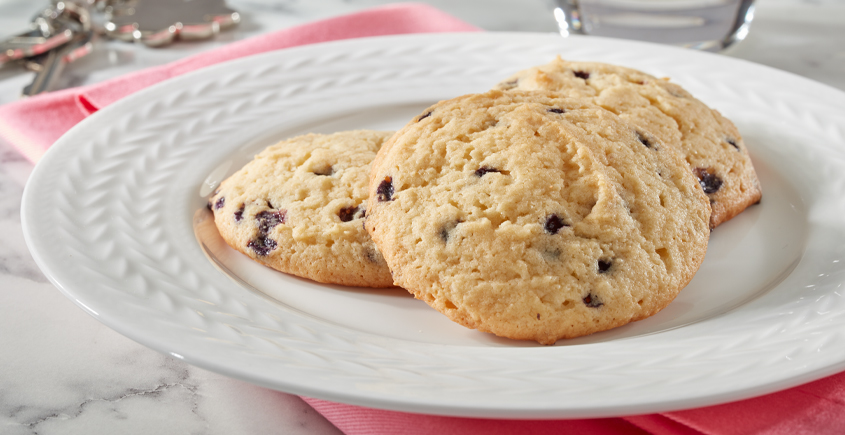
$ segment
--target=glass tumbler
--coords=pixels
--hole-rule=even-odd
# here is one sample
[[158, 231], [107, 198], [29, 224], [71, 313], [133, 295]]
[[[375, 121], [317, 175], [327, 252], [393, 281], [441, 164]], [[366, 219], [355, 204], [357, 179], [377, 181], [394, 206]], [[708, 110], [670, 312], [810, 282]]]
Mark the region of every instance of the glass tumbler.
[[754, 0], [555, 0], [555, 16], [562, 35], [579, 34], [639, 40], [676, 45], [708, 51], [719, 51], [745, 38], [753, 18]]

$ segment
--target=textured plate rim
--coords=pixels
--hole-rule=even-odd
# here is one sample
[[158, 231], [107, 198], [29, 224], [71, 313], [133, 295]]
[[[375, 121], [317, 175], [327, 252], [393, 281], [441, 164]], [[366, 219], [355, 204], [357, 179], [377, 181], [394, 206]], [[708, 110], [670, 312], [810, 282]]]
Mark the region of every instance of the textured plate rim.
[[[80, 140], [98, 126], [110, 122], [139, 104], [166, 99], [164, 95], [181, 86], [190, 86], [193, 80], [205, 79], [267, 61], [279, 61], [310, 53], [332, 53], [356, 48], [365, 50], [381, 44], [445, 43], [472, 44], [478, 41], [489, 42], [511, 40], [552, 44], [552, 35], [510, 34], [444, 34], [388, 37], [335, 42], [286, 50], [235, 61], [185, 75], [160, 84], [118, 102], [77, 125], [57, 142], [34, 171], [25, 189], [22, 207], [22, 221], [26, 241], [38, 265], [60, 290], [85, 310], [113, 329], [143, 344], [166, 354], [182, 358], [192, 364], [268, 387], [324, 399], [397, 410], [452, 415], [507, 418], [515, 417], [534, 418], [591, 417], [664, 411], [720, 403], [774, 391], [834, 373], [845, 367], [845, 362], [840, 358], [815, 367], [799, 367], [774, 381], [770, 380], [747, 385], [743, 388], [697, 396], [662, 398], [637, 403], [615, 404], [604, 407], [561, 406], [555, 403], [540, 405], [535, 401], [523, 407], [512, 403], [508, 405], [438, 403], [430, 400], [377, 393], [367, 394], [357, 391], [340, 391], [300, 381], [253, 373], [200, 354], [183, 353], [154, 335], [120, 321], [120, 312], [113, 315], [95, 310], [96, 304], [86, 298], [83, 290], [68, 277], [71, 272], [57, 269], [54, 254], [47, 250], [36, 229], [43, 224], [37, 216], [36, 191], [52, 176], [47, 168], [54, 169], [60, 159], [58, 150], [64, 152], [79, 146]], [[611, 44], [620, 48], [639, 50], [654, 50], [684, 57], [705, 57], [714, 55], [687, 52], [677, 49], [638, 43], [615, 41], [598, 38], [574, 38], [558, 41], [561, 46], [576, 43], [590, 47]], [[817, 95], [833, 92], [833, 99], [844, 102], [841, 92], [796, 76], [745, 62], [720, 58], [719, 62], [738, 65], [788, 80]], [[497, 351], [505, 357], [520, 352], [530, 354], [549, 351], [549, 349]]]

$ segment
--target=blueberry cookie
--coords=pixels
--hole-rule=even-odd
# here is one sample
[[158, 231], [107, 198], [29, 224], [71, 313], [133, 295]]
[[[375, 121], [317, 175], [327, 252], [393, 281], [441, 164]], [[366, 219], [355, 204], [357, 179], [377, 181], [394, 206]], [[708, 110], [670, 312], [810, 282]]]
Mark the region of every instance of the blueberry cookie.
[[491, 92], [443, 101], [426, 110], [393, 136], [379, 153], [372, 166], [366, 226], [391, 269], [396, 283], [461, 325], [505, 337], [535, 341], [546, 344], [611, 328], [653, 315], [667, 305], [692, 278], [703, 260], [710, 232], [708, 200], [680, 154], [659, 139], [584, 99], [567, 99], [548, 92]]
[[615, 113], [629, 122], [648, 132], [664, 143], [679, 147], [711, 202], [711, 229], [731, 219], [749, 206], [758, 203], [761, 197], [761, 188], [747, 149], [739, 132], [732, 122], [691, 95], [678, 85], [636, 70], [607, 64], [587, 62], [567, 62], [558, 58], [548, 64], [519, 72], [497, 85], [498, 90], [548, 90], [572, 97], [587, 97], [594, 103]]
[[392, 287], [392, 279], [385, 261], [364, 229], [362, 219], [365, 213], [368, 177], [371, 163], [383, 143], [393, 133], [361, 130], [324, 135], [310, 134], [289, 139], [267, 148], [241, 169], [223, 182], [208, 202], [218, 230], [227, 244], [258, 262], [277, 270], [324, 283], [370, 287]]

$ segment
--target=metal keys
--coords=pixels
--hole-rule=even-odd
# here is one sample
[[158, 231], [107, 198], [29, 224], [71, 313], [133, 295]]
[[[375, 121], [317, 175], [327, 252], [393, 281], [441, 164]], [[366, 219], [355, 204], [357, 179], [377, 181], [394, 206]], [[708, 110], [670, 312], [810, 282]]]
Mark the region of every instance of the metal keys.
[[4, 41], [0, 42], [0, 64], [10, 61], [21, 59], [41, 54], [51, 50], [71, 40], [74, 32], [70, 29], [61, 27], [57, 28], [51, 19], [46, 17], [42, 13], [35, 17], [30, 24], [29, 29]]
[[24, 63], [26, 67], [36, 73], [32, 82], [23, 89], [22, 94], [26, 96], [30, 96], [51, 90], [56, 80], [63, 70], [65, 65], [79, 58], [88, 54], [92, 48], [92, 41], [94, 33], [89, 30], [77, 34], [68, 42], [58, 48], [32, 58], [27, 59]]
[[176, 39], [187, 40], [207, 39], [226, 29], [233, 27], [240, 21], [240, 15], [235, 11], [228, 8], [223, 0], [124, 0], [110, 3], [106, 10], [107, 20], [105, 27], [106, 34], [110, 37], [126, 41], [137, 41], [153, 48], [169, 44]]
[[36, 73], [32, 82], [23, 89], [22, 95], [29, 96], [50, 90], [52, 86], [66, 64], [91, 52], [94, 33], [92, 29], [89, 10], [83, 5], [66, 1], [57, 1], [46, 8], [34, 17], [29, 30], [0, 43], [1, 56], [0, 63], [14, 61]]
[[47, 17], [54, 27], [66, 29], [65, 33], [70, 32], [71, 38], [64, 43], [55, 47], [47, 52], [26, 59], [22, 62], [30, 70], [36, 73], [32, 82], [23, 89], [22, 93], [26, 96], [35, 95], [50, 90], [66, 64], [88, 54], [92, 49], [92, 42], [94, 35], [89, 11], [84, 7], [72, 2], [57, 2], [52, 7], [45, 10], [42, 15]]
[[[22, 90], [23, 96], [29, 96], [52, 90], [66, 65], [91, 52], [95, 38], [103, 36], [126, 41], [139, 42], [152, 47], [164, 46], [177, 39], [186, 40], [206, 39], [239, 23], [240, 17], [238, 13], [226, 7], [223, 0], [51, 0], [51, 4], [34, 17], [26, 30], [5, 40], [0, 40], [0, 64], [15, 63], [35, 72], [33, 81]], [[92, 14], [99, 18], [97, 26], [92, 24]]]

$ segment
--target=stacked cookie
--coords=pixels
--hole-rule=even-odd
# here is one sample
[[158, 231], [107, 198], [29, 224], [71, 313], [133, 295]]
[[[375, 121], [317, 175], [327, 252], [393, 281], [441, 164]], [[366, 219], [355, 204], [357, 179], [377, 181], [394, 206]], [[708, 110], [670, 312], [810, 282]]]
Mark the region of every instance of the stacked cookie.
[[682, 153], [711, 202], [711, 229], [730, 219], [749, 206], [758, 203], [761, 197], [761, 189], [746, 147], [739, 132], [732, 122], [691, 95], [678, 85], [633, 69], [594, 62], [568, 62], [558, 58], [548, 64], [518, 72], [494, 87], [501, 90], [539, 90], [560, 93], [569, 97], [586, 99], [618, 115], [623, 119], [649, 133], [650, 137], [671, 145]]
[[399, 285], [461, 325], [509, 338], [531, 340], [545, 344], [608, 329], [651, 316], [669, 304], [690, 281], [703, 261], [711, 229], [760, 199], [760, 189], [746, 149], [735, 126], [676, 85], [630, 69], [594, 63], [568, 63], [558, 59], [550, 64], [518, 73], [487, 93], [462, 96], [432, 106], [395, 133], [360, 131], [297, 137], [271, 147], [222, 184], [209, 203], [222, 236], [233, 247], [269, 267], [322, 282], [373, 287]]

